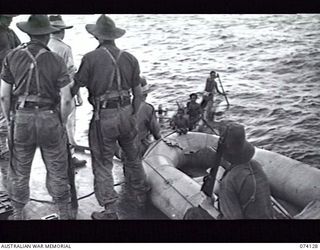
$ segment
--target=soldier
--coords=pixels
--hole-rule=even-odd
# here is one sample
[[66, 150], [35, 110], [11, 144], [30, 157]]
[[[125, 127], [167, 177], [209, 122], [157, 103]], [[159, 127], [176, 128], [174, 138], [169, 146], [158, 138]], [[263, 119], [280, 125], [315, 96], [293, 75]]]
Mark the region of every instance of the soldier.
[[[46, 185], [50, 194], [57, 205], [61, 219], [69, 219], [69, 212], [70, 190], [68, 176], [68, 163], [67, 146], [64, 134], [64, 129], [71, 106], [70, 80], [66, 65], [61, 57], [49, 50], [47, 46], [51, 33], [58, 30], [51, 26], [47, 15], [31, 15], [27, 21], [17, 23], [18, 28], [29, 35], [31, 41], [11, 51], [5, 58], [1, 75], [2, 80], [1, 87], [1, 105], [10, 130], [10, 140], [11, 162], [9, 166], [8, 189], [13, 208], [13, 219], [18, 220], [23, 219], [23, 209], [29, 199], [29, 182], [32, 162], [36, 148], [39, 146], [47, 171], [47, 181]], [[60, 105], [60, 111], [56, 111]], [[10, 109], [13, 112], [10, 116]]]
[[[143, 97], [137, 116], [138, 135], [136, 138], [136, 143], [139, 150], [139, 156], [142, 157], [148, 148], [151, 142], [151, 135], [157, 140], [161, 139], [160, 129], [160, 125], [157, 120], [154, 107], [150, 104], [146, 102], [146, 99], [151, 90], [145, 78], [141, 78], [141, 82]], [[131, 177], [130, 179], [131, 174], [130, 172], [131, 168], [127, 166], [125, 156], [123, 160], [124, 164], [124, 174], [128, 182], [131, 183]]]
[[[4, 57], [11, 51], [9, 50], [16, 48], [21, 43], [14, 31], [9, 28], [12, 20], [16, 15], [0, 15], [0, 73], [1, 71], [2, 65]], [[9, 160], [9, 150], [7, 144], [7, 134], [8, 134], [6, 121], [2, 112], [2, 110], [0, 107], [0, 165], [2, 177], [2, 184], [6, 190], [7, 186], [7, 176]]]
[[150, 144], [150, 135], [154, 136], [155, 141], [161, 138], [160, 130], [160, 126], [157, 120], [157, 118], [155, 114], [155, 110], [153, 106], [149, 103], [145, 101], [149, 93], [151, 92], [150, 85], [148, 85], [144, 77], [143, 79], [142, 77], [141, 84], [143, 96], [142, 102], [140, 108], [138, 112], [137, 120], [138, 126], [138, 144], [140, 144], [140, 156], [142, 157], [145, 152]]
[[[74, 65], [73, 57], [71, 47], [65, 43], [63, 41], [65, 34], [65, 29], [69, 29], [74, 26], [66, 26], [61, 16], [62, 15], [50, 15], [49, 18], [51, 25], [59, 30], [57, 32], [53, 32], [49, 41], [48, 46], [51, 50], [61, 56], [64, 60], [67, 66], [69, 74], [72, 80], [76, 72], [76, 68]], [[76, 115], [76, 105], [82, 105], [82, 99], [79, 90], [77, 94], [74, 98], [72, 105], [72, 110], [69, 116], [66, 128], [70, 144], [74, 146], [76, 145], [75, 137]], [[86, 164], [86, 160], [80, 160], [73, 155], [72, 160], [75, 167], [82, 167]], [[71, 153], [74, 154], [74, 148]]]
[[[132, 174], [131, 179], [131, 184], [138, 207], [144, 208], [146, 200], [146, 195], [148, 188], [146, 182], [146, 177], [135, 141], [137, 134], [137, 114], [142, 100], [142, 96], [139, 73], [140, 74], [139, 64], [136, 58], [129, 53], [121, 50], [115, 44], [114, 40], [124, 35], [125, 30], [116, 27], [112, 19], [105, 15], [101, 15], [95, 24], [87, 24], [85, 29], [99, 41], [99, 45], [95, 50], [88, 53], [83, 57], [79, 70], [75, 76], [75, 89], [71, 92], [76, 93], [79, 87], [87, 87], [89, 94], [89, 102], [94, 106], [94, 114], [90, 124], [89, 133], [89, 143], [91, 150], [95, 194], [99, 204], [105, 208], [102, 212], [94, 212], [91, 217], [94, 219], [118, 219], [116, 204], [118, 196], [113, 187], [114, 183], [112, 172], [113, 164], [112, 160], [115, 153], [117, 140], [127, 158], [127, 165], [130, 169]], [[133, 95], [133, 99], [130, 98], [130, 89]]]
[[225, 139], [222, 156], [226, 161], [230, 163], [226, 168], [226, 172], [221, 182], [219, 192], [219, 201], [220, 209], [223, 215], [223, 219], [272, 219], [273, 217], [270, 186], [267, 177], [259, 163], [252, 159], [256, 149], [246, 140], [246, 136], [244, 126], [236, 123], [229, 124], [224, 132]]

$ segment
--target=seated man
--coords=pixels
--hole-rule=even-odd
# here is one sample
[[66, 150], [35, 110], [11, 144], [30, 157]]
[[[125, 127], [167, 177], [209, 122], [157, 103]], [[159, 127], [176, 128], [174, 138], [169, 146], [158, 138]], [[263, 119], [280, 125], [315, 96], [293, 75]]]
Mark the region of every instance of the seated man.
[[184, 110], [183, 108], [179, 108], [177, 114], [174, 116], [173, 117], [171, 121], [170, 120], [170, 125], [172, 129], [176, 130], [180, 135], [182, 134], [186, 134], [188, 130], [189, 126], [189, 122], [187, 118], [185, 117]]
[[220, 210], [223, 216], [223, 219], [273, 219], [273, 214], [270, 187], [267, 177], [263, 171], [261, 165], [256, 161], [252, 159], [256, 150], [246, 139], [245, 130], [243, 126], [239, 124], [233, 123], [227, 126], [224, 132], [225, 139], [222, 156], [224, 160], [230, 163], [230, 167], [226, 167], [226, 171], [224, 176], [222, 179], [219, 192], [219, 200]]
[[189, 116], [189, 129], [190, 131], [195, 128], [197, 123], [199, 122], [202, 112], [201, 106], [196, 101], [198, 97], [197, 94], [193, 93], [190, 96], [190, 100], [187, 104], [187, 113]]

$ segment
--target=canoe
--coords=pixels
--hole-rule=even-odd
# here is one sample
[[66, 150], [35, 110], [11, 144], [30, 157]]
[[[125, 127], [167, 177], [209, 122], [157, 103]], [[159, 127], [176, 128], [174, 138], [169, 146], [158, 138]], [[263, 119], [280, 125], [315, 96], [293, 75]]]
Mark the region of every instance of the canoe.
[[[172, 219], [182, 219], [189, 208], [201, 206], [204, 209], [213, 217], [217, 219], [220, 213], [216, 204], [214, 204], [208, 199], [204, 193], [200, 191], [203, 177], [214, 160], [218, 139], [216, 135], [196, 132], [190, 132], [185, 135], [179, 135], [175, 133], [169, 135], [163, 139], [153, 143], [146, 152], [143, 159], [143, 165], [147, 175], [148, 181], [152, 187], [151, 194], [152, 203], [167, 216]], [[291, 212], [291, 215], [295, 215], [310, 203], [320, 197], [320, 170], [287, 157], [274, 152], [257, 148], [253, 158], [261, 164], [269, 180], [272, 195], [286, 210]], [[217, 178], [214, 189], [214, 193], [217, 193], [220, 179], [224, 170], [223, 167], [219, 167]]]

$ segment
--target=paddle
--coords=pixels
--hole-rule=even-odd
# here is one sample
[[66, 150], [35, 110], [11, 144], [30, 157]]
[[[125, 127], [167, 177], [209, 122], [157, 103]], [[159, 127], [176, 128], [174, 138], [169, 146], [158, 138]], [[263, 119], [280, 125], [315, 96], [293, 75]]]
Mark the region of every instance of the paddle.
[[200, 121], [201, 119], [205, 124], [215, 135], [219, 135], [208, 123], [201, 115]]
[[226, 94], [223, 87], [219, 74], [217, 72], [216, 76], [217, 75], [220, 85], [221, 88], [226, 101], [228, 106], [231, 104], [229, 102]]

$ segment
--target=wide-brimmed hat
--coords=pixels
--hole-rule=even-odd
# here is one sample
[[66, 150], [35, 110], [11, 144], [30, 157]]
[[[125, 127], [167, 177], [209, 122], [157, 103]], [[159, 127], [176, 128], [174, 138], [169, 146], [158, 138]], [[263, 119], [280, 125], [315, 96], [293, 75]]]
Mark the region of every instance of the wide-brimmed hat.
[[61, 16], [62, 15], [50, 15], [49, 18], [50, 23], [52, 26], [61, 30], [65, 29], [69, 29], [73, 27], [74, 26], [67, 26], [63, 20]]
[[111, 18], [107, 17], [109, 16], [101, 15], [96, 22], [96, 24], [87, 24], [85, 27], [88, 32], [94, 36], [101, 39], [106, 40], [114, 40], [118, 38], [119, 38], [125, 34], [125, 30], [120, 28], [116, 27], [114, 22]]
[[31, 15], [28, 20], [29, 21], [24, 22], [20, 22], [16, 24], [19, 29], [24, 32], [30, 35], [44, 35], [59, 31], [59, 29], [53, 27], [50, 23], [47, 15]]
[[225, 145], [228, 145], [228, 148], [224, 147], [223, 153], [223, 157], [232, 164], [240, 164], [249, 162], [252, 158], [255, 152], [255, 148], [246, 140], [246, 136], [244, 126], [240, 124], [236, 123], [231, 123], [229, 124], [228, 124], [222, 136], [225, 136]]

